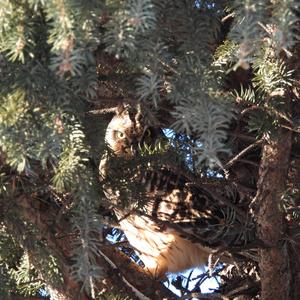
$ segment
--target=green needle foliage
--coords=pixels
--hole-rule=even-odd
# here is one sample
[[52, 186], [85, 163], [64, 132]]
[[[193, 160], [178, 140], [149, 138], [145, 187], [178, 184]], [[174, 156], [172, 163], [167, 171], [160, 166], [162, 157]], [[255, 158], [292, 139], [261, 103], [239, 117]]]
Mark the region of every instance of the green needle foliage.
[[[170, 145], [175, 148], [194, 174], [222, 173], [232, 152], [230, 134], [232, 123], [245, 124], [244, 133], [261, 137], [273, 131], [285, 120], [296, 131], [292, 123], [296, 118], [288, 110], [285, 100], [291, 90], [296, 91], [297, 67], [287, 63], [299, 41], [299, 2], [294, 0], [254, 1], [229, 0], [223, 1], [169, 0], [0, 0], [0, 299], [8, 299], [14, 295], [38, 295], [41, 290], [62, 290], [62, 259], [53, 245], [48, 244], [51, 236], [58, 237], [57, 224], [66, 218], [72, 225], [69, 233], [74, 239], [66, 252], [73, 281], [92, 298], [98, 299], [97, 283], [103, 278], [105, 271], [97, 262], [97, 250], [103, 242], [100, 237], [105, 227], [100, 207], [107, 205], [98, 176], [97, 166], [105, 146], [103, 133], [107, 122], [106, 116], [92, 118], [88, 111], [118, 106], [115, 99], [135, 101], [148, 109], [155, 120], [159, 121], [176, 133]], [[153, 161], [165, 160], [164, 153], [151, 148], [142, 150], [139, 167], [148, 164], [147, 151]], [[250, 72], [246, 82], [231, 80], [231, 75], [238, 71]], [[128, 174], [132, 170], [130, 162], [126, 161], [111, 168], [117, 172], [122, 165]], [[128, 190], [130, 184], [123, 178], [116, 190]], [[102, 299], [122, 299], [118, 296], [110, 295]], [[131, 187], [129, 194], [142, 192]], [[289, 212], [291, 200], [283, 207]], [[41, 218], [48, 209], [49, 219]], [[119, 199], [130, 197], [125, 192]], [[127, 206], [128, 198], [119, 207]], [[115, 186], [119, 180], [115, 177]]]

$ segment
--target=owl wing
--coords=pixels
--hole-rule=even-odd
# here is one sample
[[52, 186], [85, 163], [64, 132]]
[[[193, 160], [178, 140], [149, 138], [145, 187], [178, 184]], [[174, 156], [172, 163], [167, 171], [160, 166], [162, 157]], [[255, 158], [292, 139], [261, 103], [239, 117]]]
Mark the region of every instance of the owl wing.
[[240, 198], [238, 193], [235, 187], [225, 183], [225, 180], [219, 179], [206, 180], [206, 183], [201, 183], [191, 182], [185, 175], [178, 175], [170, 169], [164, 167], [159, 170], [149, 170], [144, 173], [141, 179], [141, 184], [144, 185], [148, 195], [148, 203], [146, 206], [146, 214], [163, 227], [168, 226], [179, 232], [180, 236], [190, 240], [195, 243], [199, 243], [209, 248], [218, 249], [229, 247], [241, 247], [254, 239], [254, 224], [250, 217], [246, 212], [246, 202]]

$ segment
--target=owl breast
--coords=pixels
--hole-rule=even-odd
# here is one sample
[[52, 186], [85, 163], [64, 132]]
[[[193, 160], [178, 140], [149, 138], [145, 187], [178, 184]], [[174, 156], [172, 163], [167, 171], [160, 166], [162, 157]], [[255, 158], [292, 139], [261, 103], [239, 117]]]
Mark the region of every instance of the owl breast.
[[201, 246], [183, 238], [173, 229], [167, 227], [163, 230], [157, 226], [153, 220], [143, 216], [132, 215], [120, 222], [121, 227], [125, 234], [129, 242], [138, 252], [147, 270], [156, 278], [160, 278], [167, 272], [175, 273], [194, 267], [203, 265], [207, 262], [209, 254], [209, 249]]

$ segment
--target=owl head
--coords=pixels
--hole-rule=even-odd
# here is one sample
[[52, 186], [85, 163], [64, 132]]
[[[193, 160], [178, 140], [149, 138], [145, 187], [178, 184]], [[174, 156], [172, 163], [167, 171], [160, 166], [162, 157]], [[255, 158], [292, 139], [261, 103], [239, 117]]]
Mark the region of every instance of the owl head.
[[119, 105], [114, 116], [110, 122], [108, 126], [106, 131], [105, 140], [107, 144], [114, 154], [118, 156], [128, 158], [133, 157], [139, 147], [144, 144], [150, 145], [154, 144], [158, 134], [162, 134], [161, 133], [160, 129], [152, 127], [146, 123], [147, 121], [139, 110], [131, 106], [122, 104], [123, 105]]

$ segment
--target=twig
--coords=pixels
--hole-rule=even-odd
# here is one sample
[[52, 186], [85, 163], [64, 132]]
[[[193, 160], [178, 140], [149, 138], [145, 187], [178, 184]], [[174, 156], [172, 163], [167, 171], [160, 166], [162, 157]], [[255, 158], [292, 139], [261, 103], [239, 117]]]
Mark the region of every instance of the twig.
[[240, 295], [240, 293], [250, 288], [252, 286], [248, 284], [250, 283], [246, 283], [242, 286], [240, 286], [235, 289], [234, 289], [227, 293], [227, 294], [230, 298], [235, 296]]
[[194, 270], [191, 270], [187, 279], [185, 289], [188, 289], [189, 284], [191, 280], [191, 276], [192, 276]]
[[[250, 106], [252, 107], [245, 108], [245, 109], [241, 111], [241, 115], [243, 115], [253, 110], [261, 110], [265, 112], [270, 115], [272, 115], [272, 113], [277, 117], [286, 121], [290, 124], [292, 125], [294, 124], [292, 120], [287, 116], [283, 113], [270, 106], [266, 104], [264, 106], [254, 105]], [[241, 100], [246, 103], [248, 102], [240, 98], [240, 100]]]
[[234, 12], [232, 13], [231, 13], [227, 15], [221, 19], [221, 22], [224, 23], [227, 19], [232, 18], [236, 15], [235, 14]]
[[182, 296], [176, 299], [180, 300], [196, 298], [203, 300], [229, 300], [229, 298], [225, 296], [224, 296], [214, 293], [205, 294], [197, 292], [193, 292]]
[[178, 71], [165, 62], [158, 58], [157, 59], [163, 66], [167, 68], [174, 73], [179, 76], [181, 75]]
[[250, 160], [244, 159], [242, 159], [238, 160], [242, 163], [248, 164], [251, 165], [255, 167], [259, 167], [259, 163], [254, 162]]
[[117, 107], [113, 107], [111, 108], [106, 108], [95, 110], [91, 110], [87, 112], [86, 113], [86, 114], [91, 115], [98, 115], [111, 113], [115, 113], [117, 111]]
[[261, 139], [251, 144], [247, 147], [245, 148], [238, 154], [228, 162], [225, 166], [225, 168], [229, 168], [235, 163], [244, 155], [248, 152], [256, 147], [261, 144], [262, 144], [263, 140]]
[[[251, 106], [246, 108], [242, 110], [240, 114], [243, 115], [254, 110], [263, 110], [263, 108], [257, 105], [253, 105]], [[245, 100], [242, 101], [246, 102]]]
[[264, 105], [265, 110], [266, 108], [267, 114], [269, 109], [270, 111], [270, 112], [274, 113], [274, 115], [288, 122], [288, 123], [292, 125], [294, 124], [292, 120], [283, 113], [279, 111], [274, 108], [267, 105]]
[[[119, 275], [124, 283], [129, 287], [131, 288], [134, 293], [137, 297], [138, 299], [145, 300], [150, 300], [150, 298], [149, 298], [143, 294], [140, 290], [135, 287], [120, 273]], [[118, 268], [116, 264], [107, 256], [99, 249], [98, 248], [98, 252], [104, 259], [114, 270], [118, 270]]]
[[285, 125], [282, 125], [280, 126], [291, 131], [295, 132], [300, 133], [300, 127], [293, 128]]

